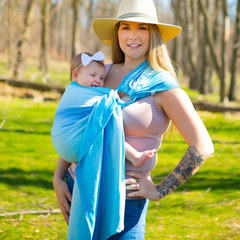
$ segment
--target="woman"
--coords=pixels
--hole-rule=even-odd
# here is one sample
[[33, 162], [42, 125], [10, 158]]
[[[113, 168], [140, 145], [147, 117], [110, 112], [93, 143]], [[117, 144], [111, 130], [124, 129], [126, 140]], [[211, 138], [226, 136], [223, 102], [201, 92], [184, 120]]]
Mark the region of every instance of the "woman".
[[[146, 213], [148, 204], [148, 200], [159, 201], [187, 181], [201, 166], [204, 162], [213, 152], [213, 147], [212, 142], [206, 129], [193, 107], [190, 100], [184, 91], [175, 85], [168, 90], [164, 90], [153, 92], [151, 96], [143, 98], [139, 97], [132, 103], [123, 109], [123, 115], [125, 136], [125, 140], [139, 151], [160, 147], [162, 135], [165, 133], [171, 120], [189, 146], [179, 163], [171, 173], [157, 185], [152, 182], [149, 176], [150, 171], [154, 168], [156, 161], [154, 157], [138, 167], [135, 167], [126, 161], [126, 182], [127, 195], [125, 214], [124, 231], [111, 237], [110, 239], [144, 239]], [[148, 0], [122, 0], [118, 10], [117, 19], [96, 19], [93, 23], [93, 29], [97, 36], [104, 42], [111, 45], [113, 65], [108, 66], [109, 69], [105, 79], [105, 87], [113, 89], [123, 89], [123, 79], [125, 79], [147, 60], [148, 64], [155, 70], [163, 74], [164, 82], [173, 82], [176, 75], [173, 68], [164, 43], [177, 36], [181, 29], [176, 26], [159, 23], [157, 19], [156, 10], [152, 1]], [[65, 219], [68, 223], [70, 208], [67, 198], [71, 201], [71, 195], [67, 183], [63, 181], [69, 164], [59, 157], [58, 165], [55, 173], [53, 182], [59, 204]], [[129, 96], [124, 92], [118, 92], [123, 101], [129, 101]]]

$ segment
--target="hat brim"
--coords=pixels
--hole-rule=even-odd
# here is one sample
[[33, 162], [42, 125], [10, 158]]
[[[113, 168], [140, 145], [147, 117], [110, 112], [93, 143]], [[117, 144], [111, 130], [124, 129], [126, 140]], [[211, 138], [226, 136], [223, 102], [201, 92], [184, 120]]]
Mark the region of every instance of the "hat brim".
[[103, 18], [95, 19], [92, 24], [92, 27], [97, 37], [102, 41], [107, 44], [111, 46], [111, 39], [114, 32], [115, 26], [117, 23], [121, 21], [138, 22], [150, 24], [154, 24], [158, 26], [160, 32], [164, 42], [167, 42], [174, 38], [181, 32], [182, 28], [178, 26], [174, 25], [155, 22], [149, 20], [149, 22], [145, 17], [144, 19], [140, 17], [139, 18], [135, 17], [133, 18], [119, 19]]

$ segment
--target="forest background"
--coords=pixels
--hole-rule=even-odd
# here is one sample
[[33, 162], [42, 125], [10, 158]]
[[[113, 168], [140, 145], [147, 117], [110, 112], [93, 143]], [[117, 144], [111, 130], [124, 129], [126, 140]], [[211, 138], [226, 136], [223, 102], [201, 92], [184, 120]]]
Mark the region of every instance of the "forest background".
[[[91, 28], [91, 21], [98, 17], [115, 17], [120, 0], [0, 0], [0, 175], [0, 239], [66, 239], [67, 227], [61, 214], [52, 185], [52, 179], [58, 157], [52, 145], [50, 133], [54, 115], [59, 99], [69, 81], [69, 68], [72, 57], [81, 51], [96, 52], [100, 50], [107, 56], [106, 63], [111, 62], [110, 48], [97, 39]], [[239, 239], [240, 231], [240, 174], [240, 144], [239, 140], [240, 124], [240, 107], [240, 0], [154, 0], [156, 5], [160, 22], [176, 24], [182, 26], [182, 33], [167, 44], [171, 57], [176, 64], [180, 85], [188, 94], [195, 105], [201, 103], [210, 111], [198, 111], [214, 143], [215, 153], [189, 181], [173, 193], [159, 202], [150, 202], [147, 219], [146, 239]], [[174, 167], [181, 158], [181, 153], [187, 148], [187, 144], [176, 131], [171, 131], [158, 153], [158, 162], [151, 175], [154, 182], [159, 183]]]
[[[31, 58], [37, 64], [39, 71], [36, 77], [42, 77], [44, 81], [51, 80], [50, 67], [50, 63], [52, 59], [62, 60], [70, 62], [74, 55], [82, 51], [96, 52], [100, 50], [107, 56], [106, 60], [110, 62], [110, 48], [102, 43], [95, 36], [91, 27], [92, 20], [99, 17], [115, 17], [120, 0], [110, 0], [30, 0], [0, 0], [0, 54], [7, 57], [7, 71], [3, 76], [7, 77], [23, 78], [24, 68], [27, 58]], [[220, 102], [236, 101], [240, 91], [238, 80], [240, 61], [239, 55], [240, 41], [240, 3], [236, 0], [181, 0], [155, 1], [160, 22], [176, 24], [181, 26], [183, 30], [179, 36], [167, 44], [172, 60], [176, 63], [180, 79], [184, 79], [189, 88], [197, 90], [204, 95], [217, 91]], [[33, 81], [34, 76], [30, 76]]]

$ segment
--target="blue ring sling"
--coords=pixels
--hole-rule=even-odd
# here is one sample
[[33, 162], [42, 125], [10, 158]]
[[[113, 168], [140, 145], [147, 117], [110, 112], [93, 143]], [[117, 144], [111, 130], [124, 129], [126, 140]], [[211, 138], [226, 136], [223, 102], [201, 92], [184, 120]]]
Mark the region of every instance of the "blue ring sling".
[[[151, 68], [146, 60], [124, 78], [117, 90], [113, 90], [99, 87], [83, 87], [73, 81], [68, 85], [65, 92], [62, 97], [57, 108], [51, 133], [53, 145], [58, 154], [64, 159], [69, 162], [78, 162], [75, 172], [76, 176], [73, 193], [67, 239], [71, 240], [76, 239], [95, 239], [99, 240], [106, 239], [115, 234], [121, 232], [124, 228], [124, 214], [126, 193], [124, 180], [125, 178], [125, 164], [124, 135], [121, 109], [138, 99], [153, 95], [158, 92], [164, 91], [179, 87], [175, 78], [167, 72], [163, 72], [159, 73]], [[126, 93], [131, 97], [131, 101], [126, 103], [122, 102], [117, 95], [117, 91], [122, 91]]]

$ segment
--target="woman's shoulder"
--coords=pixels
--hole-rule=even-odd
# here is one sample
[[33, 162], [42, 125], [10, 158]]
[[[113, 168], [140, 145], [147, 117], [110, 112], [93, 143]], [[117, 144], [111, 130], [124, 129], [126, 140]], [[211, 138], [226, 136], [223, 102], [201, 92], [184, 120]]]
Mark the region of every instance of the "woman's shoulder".
[[104, 65], [106, 66], [105, 74], [104, 85], [106, 88], [116, 89], [120, 84], [124, 76], [123, 75], [123, 71], [121, 71], [121, 64], [111, 63], [113, 64], [108, 64]]
[[113, 63], [107, 63], [109, 64], [105, 64], [105, 76], [103, 77], [106, 77], [113, 65]]
[[161, 107], [161, 109], [164, 109], [169, 106], [174, 109], [176, 107], [182, 105], [189, 105], [191, 101], [190, 100], [189, 96], [187, 94], [183, 89], [179, 88], [175, 88], [165, 91], [156, 93], [153, 97], [155, 102], [158, 107]]
[[109, 64], [105, 64], [105, 77], [111, 72], [115, 72], [119, 70], [120, 68], [120, 64], [112, 63], [107, 63]]

